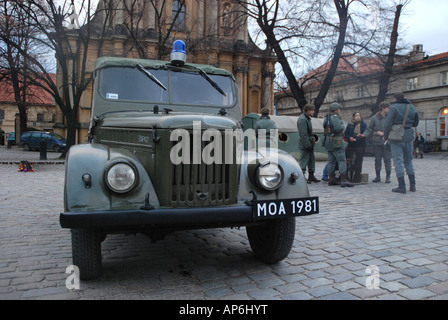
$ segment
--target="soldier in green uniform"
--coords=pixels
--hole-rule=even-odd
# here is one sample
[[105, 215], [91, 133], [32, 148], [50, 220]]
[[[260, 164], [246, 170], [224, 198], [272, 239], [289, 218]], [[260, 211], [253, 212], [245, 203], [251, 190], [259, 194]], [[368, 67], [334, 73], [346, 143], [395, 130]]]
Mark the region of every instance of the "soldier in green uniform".
[[384, 123], [385, 119], [391, 105], [387, 102], [383, 102], [379, 104], [380, 110], [372, 117], [370, 122], [364, 134], [367, 139], [371, 139], [370, 142], [373, 147], [373, 150], [375, 158], [375, 168], [376, 176], [372, 182], [376, 183], [381, 181], [380, 172], [381, 174], [382, 161], [383, 159], [385, 165], [386, 177], [385, 183], [390, 183], [391, 167], [391, 153], [389, 144], [385, 144], [383, 140], [384, 132]]
[[[406, 193], [405, 172], [408, 175], [410, 184], [410, 191], [415, 192], [416, 190], [415, 173], [412, 160], [414, 133], [413, 127], [417, 127], [419, 123], [419, 117], [416, 107], [407, 99], [406, 99], [403, 93], [398, 93], [394, 94], [394, 100], [385, 119], [384, 126], [384, 135], [383, 139], [389, 143], [394, 164], [396, 174], [399, 185], [397, 188], [392, 189], [393, 192]], [[389, 133], [393, 124], [402, 124], [405, 117], [405, 131], [401, 141], [389, 141]], [[408, 113], [405, 111], [409, 105]]]
[[298, 143], [300, 152], [299, 164], [305, 177], [305, 175], [307, 166], [309, 174], [307, 182], [309, 183], [314, 182], [321, 182], [314, 175], [315, 170], [315, 166], [314, 145], [316, 143], [315, 138], [313, 135], [313, 131], [311, 118], [315, 112], [315, 108], [313, 104], [308, 104], [304, 107], [302, 115], [298, 118], [297, 123], [299, 139]]
[[259, 136], [259, 130], [266, 130], [266, 148], [270, 147], [273, 138], [277, 138], [273, 136], [273, 132], [270, 130], [277, 129], [275, 124], [273, 120], [271, 120], [269, 116], [269, 111], [271, 111], [267, 108], [263, 108], [261, 111], [261, 115], [260, 119], [257, 123], [256, 125], [256, 129], [255, 133], [257, 138], [262, 138], [262, 135]]
[[[347, 165], [346, 163], [345, 150], [347, 143], [343, 140], [342, 136], [345, 126], [339, 114], [339, 113], [343, 106], [335, 102], [330, 105], [329, 112], [326, 117], [323, 124], [325, 136], [324, 145], [328, 153], [328, 168], [329, 178], [328, 185], [341, 185], [341, 187], [353, 187], [354, 185], [347, 180], [346, 169]], [[340, 182], [336, 181], [335, 172], [336, 165], [338, 165], [340, 176]]]

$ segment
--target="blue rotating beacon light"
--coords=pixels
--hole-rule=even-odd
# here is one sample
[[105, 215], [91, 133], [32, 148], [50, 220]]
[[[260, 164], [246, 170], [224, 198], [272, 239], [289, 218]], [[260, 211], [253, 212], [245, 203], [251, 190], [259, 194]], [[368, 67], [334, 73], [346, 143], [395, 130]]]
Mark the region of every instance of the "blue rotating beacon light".
[[170, 56], [171, 63], [175, 65], [182, 66], [186, 61], [186, 47], [185, 43], [181, 40], [177, 40], [173, 42], [173, 47]]

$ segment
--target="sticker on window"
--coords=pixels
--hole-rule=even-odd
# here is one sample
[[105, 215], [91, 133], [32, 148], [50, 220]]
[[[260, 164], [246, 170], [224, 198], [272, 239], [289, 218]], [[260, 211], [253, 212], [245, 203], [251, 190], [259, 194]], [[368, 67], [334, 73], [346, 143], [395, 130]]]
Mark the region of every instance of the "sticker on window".
[[118, 99], [118, 94], [116, 93], [107, 93], [106, 96], [107, 99]]

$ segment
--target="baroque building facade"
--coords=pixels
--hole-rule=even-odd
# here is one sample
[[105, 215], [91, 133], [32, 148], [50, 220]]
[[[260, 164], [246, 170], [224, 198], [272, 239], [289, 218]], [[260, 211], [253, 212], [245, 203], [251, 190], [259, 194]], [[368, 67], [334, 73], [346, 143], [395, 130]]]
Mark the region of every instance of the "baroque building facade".
[[[242, 115], [249, 113], [259, 113], [262, 107], [274, 108], [274, 83], [276, 57], [268, 50], [263, 50], [256, 46], [249, 36], [247, 20], [244, 10], [237, 1], [227, 0], [119, 0], [100, 0], [92, 23], [100, 29], [105, 26], [106, 36], [100, 39], [97, 32], [90, 45], [86, 66], [88, 71], [92, 71], [96, 59], [100, 56], [108, 56], [168, 60], [171, 43], [179, 38], [187, 44], [187, 62], [212, 65], [233, 72], [239, 88], [239, 97]], [[79, 112], [79, 128], [77, 136], [77, 143], [87, 142], [88, 125], [90, 118], [91, 85], [83, 95]]]

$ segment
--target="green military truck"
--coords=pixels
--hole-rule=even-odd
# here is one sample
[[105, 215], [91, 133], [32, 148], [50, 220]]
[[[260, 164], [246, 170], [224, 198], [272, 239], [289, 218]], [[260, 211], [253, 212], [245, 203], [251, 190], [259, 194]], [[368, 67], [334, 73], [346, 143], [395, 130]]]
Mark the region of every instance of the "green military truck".
[[[298, 148], [298, 142], [299, 138], [297, 124], [298, 116], [283, 116], [271, 115], [270, 118], [275, 123], [278, 130], [278, 148], [290, 154], [298, 161], [300, 157], [300, 151]], [[328, 154], [321, 142], [324, 140], [323, 118], [311, 118], [313, 127], [313, 134], [317, 142], [314, 147], [314, 152], [316, 161], [328, 161]], [[250, 113], [243, 117], [242, 122], [244, 126], [243, 130], [252, 129], [256, 127], [256, 123], [260, 118], [260, 114]], [[247, 151], [248, 148], [248, 143], [246, 140], [244, 146]]]
[[143, 233], [155, 241], [176, 230], [222, 227], [246, 227], [248, 239], [254, 254], [267, 263], [275, 263], [285, 258], [291, 250], [295, 233], [295, 217], [319, 212], [318, 197], [310, 197], [306, 182], [296, 161], [287, 153], [280, 151], [272, 159], [266, 152], [246, 151], [238, 145], [238, 134], [241, 130], [241, 115], [236, 82], [231, 72], [210, 66], [186, 63], [183, 50], [173, 50], [172, 61], [162, 61], [105, 57], [99, 58], [95, 64], [89, 143], [71, 147], [67, 156], [64, 195], [64, 212], [59, 215], [62, 228], [71, 228], [73, 262], [79, 269], [81, 279], [94, 279], [101, 275], [101, 242], [111, 233]]

